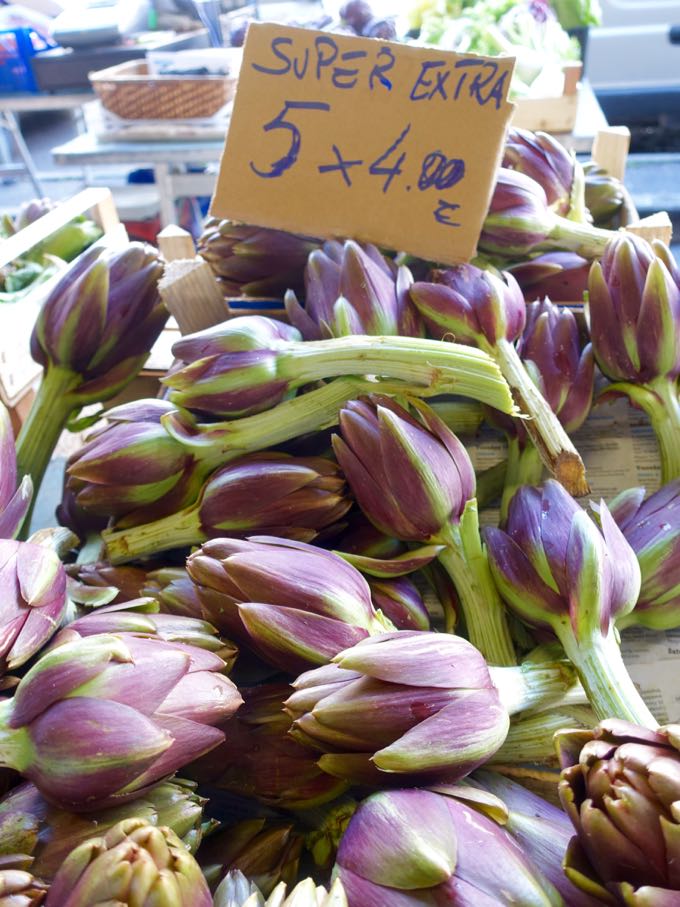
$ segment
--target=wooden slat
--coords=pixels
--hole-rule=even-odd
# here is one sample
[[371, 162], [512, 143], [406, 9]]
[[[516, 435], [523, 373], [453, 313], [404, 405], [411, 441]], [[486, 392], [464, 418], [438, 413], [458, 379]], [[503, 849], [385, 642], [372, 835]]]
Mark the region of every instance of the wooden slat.
[[160, 251], [167, 262], [173, 261], [179, 259], [190, 259], [194, 257], [196, 253], [193, 238], [189, 232], [174, 224], [170, 224], [163, 229], [157, 236], [158, 244]]
[[89, 211], [105, 233], [112, 231], [120, 223], [113, 198], [109, 188], [90, 188], [84, 190], [65, 202], [60, 203], [57, 207], [9, 238], [0, 241], [0, 267], [5, 266], [28, 252], [74, 218]]
[[595, 137], [592, 150], [592, 157], [595, 162], [613, 176], [623, 181], [624, 177], [631, 136], [630, 131], [626, 125], [599, 130]]
[[164, 274], [159, 284], [160, 294], [167, 308], [175, 318], [180, 330], [183, 335], [205, 329], [226, 320], [229, 316], [229, 308], [222, 294], [209, 265], [199, 258], [173, 260], [167, 263]]
[[630, 232], [642, 237], [650, 242], [655, 239], [660, 240], [667, 245], [670, 245], [673, 231], [671, 219], [667, 212], [662, 211], [644, 218], [635, 223], [626, 226], [626, 231]]

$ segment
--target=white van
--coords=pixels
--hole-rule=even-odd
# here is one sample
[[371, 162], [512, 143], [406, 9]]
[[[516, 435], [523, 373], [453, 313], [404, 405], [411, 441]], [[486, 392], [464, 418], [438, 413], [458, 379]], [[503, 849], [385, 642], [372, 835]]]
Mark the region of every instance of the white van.
[[590, 29], [586, 55], [586, 73], [610, 122], [632, 124], [655, 121], [664, 116], [680, 119], [680, 2], [676, 0], [600, 0], [602, 11], [602, 26]]

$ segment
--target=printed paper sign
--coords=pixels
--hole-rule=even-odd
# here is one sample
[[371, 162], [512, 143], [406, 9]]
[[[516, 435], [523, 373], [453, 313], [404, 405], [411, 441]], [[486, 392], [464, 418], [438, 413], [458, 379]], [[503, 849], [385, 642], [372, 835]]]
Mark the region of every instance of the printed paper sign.
[[444, 263], [454, 264], [472, 258], [492, 193], [507, 126], [514, 106], [506, 100], [515, 59], [476, 56], [271, 24], [253, 23], [249, 28], [234, 106], [210, 214], [215, 216], [322, 237], [351, 237]]

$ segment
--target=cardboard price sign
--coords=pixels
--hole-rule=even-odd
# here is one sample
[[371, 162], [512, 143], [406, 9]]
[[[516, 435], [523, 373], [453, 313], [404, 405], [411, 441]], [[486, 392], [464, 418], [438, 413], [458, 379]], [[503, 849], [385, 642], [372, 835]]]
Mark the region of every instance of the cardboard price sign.
[[215, 216], [322, 237], [350, 237], [453, 265], [472, 258], [492, 193], [507, 125], [514, 106], [506, 100], [515, 59], [474, 56], [278, 25], [250, 24], [234, 105], [211, 211]]

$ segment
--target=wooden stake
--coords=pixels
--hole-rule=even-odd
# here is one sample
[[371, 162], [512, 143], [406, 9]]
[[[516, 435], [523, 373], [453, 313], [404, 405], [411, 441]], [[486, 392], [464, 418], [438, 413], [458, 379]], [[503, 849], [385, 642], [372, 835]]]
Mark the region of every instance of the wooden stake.
[[672, 222], [667, 212], [663, 211], [649, 216], [625, 227], [626, 231], [630, 232], [642, 237], [650, 242], [655, 239], [661, 240], [665, 245], [670, 245], [672, 237]]
[[577, 94], [578, 89], [578, 84], [581, 77], [582, 69], [582, 62], [566, 64], [563, 68], [564, 78], [564, 94], [569, 95]]
[[194, 257], [196, 253], [193, 239], [190, 233], [182, 228], [175, 225], [169, 225], [157, 234], [158, 245], [161, 252], [167, 262], [173, 261], [179, 259], [189, 259]]
[[229, 309], [209, 265], [199, 258], [173, 260], [166, 264], [165, 272], [159, 283], [159, 290], [166, 307], [175, 318], [180, 330], [183, 335], [199, 331], [220, 323], [229, 317]]
[[624, 126], [618, 126], [599, 130], [594, 139], [592, 150], [592, 157], [595, 162], [613, 176], [623, 181], [631, 137], [630, 130]]

